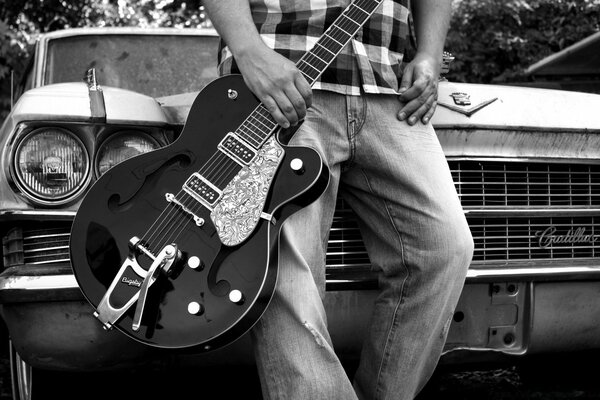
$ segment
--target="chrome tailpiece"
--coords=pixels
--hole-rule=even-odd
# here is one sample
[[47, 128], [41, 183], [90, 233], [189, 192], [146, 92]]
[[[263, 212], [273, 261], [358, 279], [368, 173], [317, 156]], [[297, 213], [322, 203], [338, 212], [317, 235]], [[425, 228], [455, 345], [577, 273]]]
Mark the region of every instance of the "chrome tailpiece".
[[[168, 274], [172, 267], [182, 255], [175, 244], [166, 245], [156, 256], [142, 244], [139, 238], [133, 237], [129, 243], [130, 252], [95, 311], [94, 316], [100, 320], [105, 330], [110, 330], [113, 326], [127, 311], [137, 301], [132, 327], [132, 331], [139, 331], [149, 287], [154, 283], [161, 272]], [[153, 262], [147, 271], [138, 263], [137, 256], [142, 254], [146, 256]]]

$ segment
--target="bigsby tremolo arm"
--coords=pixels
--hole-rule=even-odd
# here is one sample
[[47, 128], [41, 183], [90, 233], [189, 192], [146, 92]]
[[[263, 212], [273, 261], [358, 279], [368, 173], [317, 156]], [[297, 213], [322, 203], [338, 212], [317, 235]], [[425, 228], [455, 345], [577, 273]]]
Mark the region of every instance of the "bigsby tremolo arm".
[[[137, 237], [133, 237], [129, 242], [130, 251], [129, 255], [122, 265], [114, 280], [100, 302], [94, 315], [97, 318], [102, 322], [104, 329], [108, 330], [112, 329], [113, 325], [123, 316], [132, 305], [137, 301], [137, 305], [132, 324], [132, 330], [138, 331], [140, 327], [149, 287], [154, 283], [161, 272], [168, 273], [173, 265], [181, 255], [175, 244], [170, 244], [164, 247], [156, 257], [152, 252], [145, 248]], [[111, 302], [111, 298], [117, 287], [118, 283], [137, 286], [141, 289], [137, 291], [121, 306], [115, 308]], [[137, 261], [136, 256], [140, 252], [149, 257], [153, 261], [150, 267], [147, 271], [142, 268]], [[137, 277], [144, 280], [141, 282], [137, 281]]]

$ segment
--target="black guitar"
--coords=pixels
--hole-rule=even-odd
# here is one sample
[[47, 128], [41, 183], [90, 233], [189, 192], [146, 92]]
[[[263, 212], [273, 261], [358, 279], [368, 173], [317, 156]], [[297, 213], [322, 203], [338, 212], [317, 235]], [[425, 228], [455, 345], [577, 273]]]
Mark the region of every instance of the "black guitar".
[[[218, 348], [238, 338], [252, 327], [261, 316], [272, 297], [277, 277], [278, 237], [281, 226], [287, 217], [315, 200], [327, 187], [329, 173], [318, 153], [309, 148], [288, 146], [281, 142], [280, 129], [268, 112], [247, 88], [240, 75], [231, 75], [214, 80], [195, 98], [181, 136], [167, 147], [129, 159], [109, 170], [94, 184], [80, 206], [72, 227], [70, 249], [75, 277], [85, 296], [95, 309], [95, 315], [107, 330], [114, 327], [136, 340], [149, 345], [167, 348], [197, 347], [201, 352]], [[358, 0], [347, 8], [297, 65], [311, 86], [375, 10], [382, 0]]]

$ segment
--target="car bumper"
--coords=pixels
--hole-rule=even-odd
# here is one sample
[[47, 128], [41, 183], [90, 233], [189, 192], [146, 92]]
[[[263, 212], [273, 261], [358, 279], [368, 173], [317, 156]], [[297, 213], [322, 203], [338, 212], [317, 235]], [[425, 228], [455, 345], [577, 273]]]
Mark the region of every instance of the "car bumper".
[[[600, 320], [600, 270], [589, 266], [572, 266], [550, 270], [533, 268], [509, 271], [505, 270], [470, 271], [449, 332], [442, 363], [466, 363], [480, 359], [483, 353], [504, 357], [558, 351], [571, 351], [589, 349], [600, 349], [600, 327], [596, 322]], [[22, 358], [34, 367], [62, 370], [103, 370], [128, 368], [132, 366], [189, 365], [205, 366], [231, 364], [241, 365], [253, 363], [250, 342], [247, 335], [231, 345], [214, 352], [197, 354], [186, 351], [170, 351], [147, 346], [131, 339], [116, 330], [106, 332], [93, 316], [93, 309], [83, 296], [68, 265], [53, 266], [26, 266], [19, 268], [9, 268], [0, 275], [0, 300], [2, 316], [8, 327], [13, 343]], [[376, 292], [372, 290], [349, 290], [345, 291], [328, 291], [325, 299], [332, 339], [340, 356], [350, 358], [357, 357], [368, 326], [369, 317]], [[357, 332], [351, 336], [346, 332]]]

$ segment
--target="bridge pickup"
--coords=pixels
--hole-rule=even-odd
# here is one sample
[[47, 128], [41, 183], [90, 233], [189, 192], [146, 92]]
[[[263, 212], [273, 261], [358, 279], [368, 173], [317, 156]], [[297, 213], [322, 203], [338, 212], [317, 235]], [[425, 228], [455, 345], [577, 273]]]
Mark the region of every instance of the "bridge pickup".
[[218, 146], [219, 151], [220, 150], [242, 166], [246, 166], [253, 160], [256, 155], [256, 151], [252, 147], [247, 144], [243, 140], [233, 133], [228, 133]]
[[193, 173], [183, 185], [183, 190], [211, 210], [222, 195], [222, 191], [215, 186], [198, 173]]

